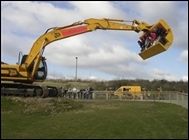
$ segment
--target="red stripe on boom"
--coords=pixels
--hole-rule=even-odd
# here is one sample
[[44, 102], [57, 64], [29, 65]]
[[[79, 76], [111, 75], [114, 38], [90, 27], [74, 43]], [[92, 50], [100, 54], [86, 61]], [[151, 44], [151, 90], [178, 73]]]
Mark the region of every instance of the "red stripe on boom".
[[80, 26], [76, 27], [68, 28], [66, 30], [66, 28], [61, 30], [60, 33], [61, 31], [62, 36], [67, 37], [67, 36], [71, 36], [86, 32], [88, 31], [87, 26]]

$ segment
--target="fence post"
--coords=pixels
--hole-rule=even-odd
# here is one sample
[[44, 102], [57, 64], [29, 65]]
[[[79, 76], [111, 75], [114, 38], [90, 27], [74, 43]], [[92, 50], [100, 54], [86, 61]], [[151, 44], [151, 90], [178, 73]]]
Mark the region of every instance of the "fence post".
[[122, 96], [119, 96], [119, 100], [122, 100]]
[[95, 99], [96, 96], [94, 95], [97, 93], [93, 92], [92, 93], [92, 99]]
[[182, 106], [186, 107], [187, 109], [188, 104], [187, 106], [188, 101], [186, 101], [185, 97], [186, 99], [185, 95], [186, 96], [185, 94], [181, 94], [182, 102]]
[[169, 100], [171, 104], [171, 93], [169, 91]]
[[143, 94], [140, 95], [140, 100], [143, 100]]
[[[179, 93], [177, 91], [177, 98], [176, 96], [177, 102], [177, 104], [180, 105], [179, 100]], [[181, 100], [181, 102], [182, 102], [182, 101]]]
[[108, 100], [108, 93], [106, 93], [106, 100]]

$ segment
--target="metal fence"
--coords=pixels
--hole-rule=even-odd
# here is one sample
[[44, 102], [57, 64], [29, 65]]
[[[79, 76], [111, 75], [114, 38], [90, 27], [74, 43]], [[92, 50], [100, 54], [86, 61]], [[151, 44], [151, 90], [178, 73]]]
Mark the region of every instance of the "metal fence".
[[74, 92], [69, 90], [66, 92], [62, 92], [61, 96], [65, 98], [68, 98], [80, 100], [114, 100], [133, 101], [153, 101], [171, 103], [176, 104], [184, 107], [188, 109], [188, 93], [184, 93], [175, 91], [150, 91], [140, 92], [142, 93], [137, 95], [139, 96], [129, 96], [129, 94], [125, 94], [122, 96], [116, 96], [112, 93], [114, 93], [114, 91], [84, 91], [86, 90]]
[[175, 104], [180, 105], [188, 109], [188, 93], [184, 93], [175, 91], [161, 91], [163, 92], [155, 91], [150, 91], [142, 92], [139, 96], [133, 97], [125, 95], [121, 96], [117, 96], [113, 95], [113, 92], [115, 91], [93, 91], [92, 95], [92, 99], [107, 100], [123, 100], [128, 101], [126, 100], [147, 101], [155, 101], [162, 102], [171, 103]]

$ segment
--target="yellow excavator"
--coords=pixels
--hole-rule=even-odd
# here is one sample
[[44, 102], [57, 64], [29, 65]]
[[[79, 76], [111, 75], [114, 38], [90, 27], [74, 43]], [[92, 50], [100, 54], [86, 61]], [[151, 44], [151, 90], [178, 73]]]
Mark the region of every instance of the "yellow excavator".
[[97, 30], [97, 29], [106, 30], [115, 30], [130, 31], [134, 31], [137, 33], [147, 31], [151, 31], [155, 29], [160, 28], [165, 31], [163, 36], [162, 34], [159, 39], [147, 49], [139, 53], [142, 59], [146, 59], [165, 51], [170, 47], [173, 41], [173, 34], [171, 29], [169, 25], [161, 18], [156, 24], [150, 24], [136, 20], [130, 21], [121, 20], [113, 19], [97, 19], [91, 18], [85, 20], [81, 22], [77, 22], [67, 26], [61, 27], [54, 27], [49, 29], [35, 41], [28, 55], [23, 55], [21, 59], [20, 58], [21, 55], [19, 54], [20, 63], [12, 65], [2, 62], [1, 63], [1, 91], [6, 94], [25, 94], [32, 93], [28, 95], [36, 96], [40, 96], [44, 97], [46, 96], [50, 96], [51, 94], [56, 95], [58, 91], [55, 87], [48, 86], [44, 87], [32, 84], [33, 82], [40, 81], [44, 81], [47, 76], [47, 66], [45, 61], [45, 57], [42, 56], [45, 48], [48, 44], [58, 40], [85, 33]]

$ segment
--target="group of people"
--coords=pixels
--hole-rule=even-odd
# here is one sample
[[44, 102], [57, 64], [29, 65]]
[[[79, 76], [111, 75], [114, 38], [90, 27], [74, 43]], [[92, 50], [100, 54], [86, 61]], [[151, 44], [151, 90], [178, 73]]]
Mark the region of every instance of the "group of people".
[[158, 28], [158, 29], [155, 30], [155, 29], [152, 31], [151, 32], [147, 30], [144, 30], [144, 34], [140, 39], [138, 42], [139, 46], [140, 44], [141, 50], [142, 51], [150, 47], [159, 36], [161, 36], [164, 31], [162, 28]]
[[60, 95], [58, 95], [65, 98], [78, 99], [92, 99], [92, 97], [93, 89], [91, 87], [84, 89], [80, 89], [72, 88], [64, 89], [62, 86], [60, 89]]

